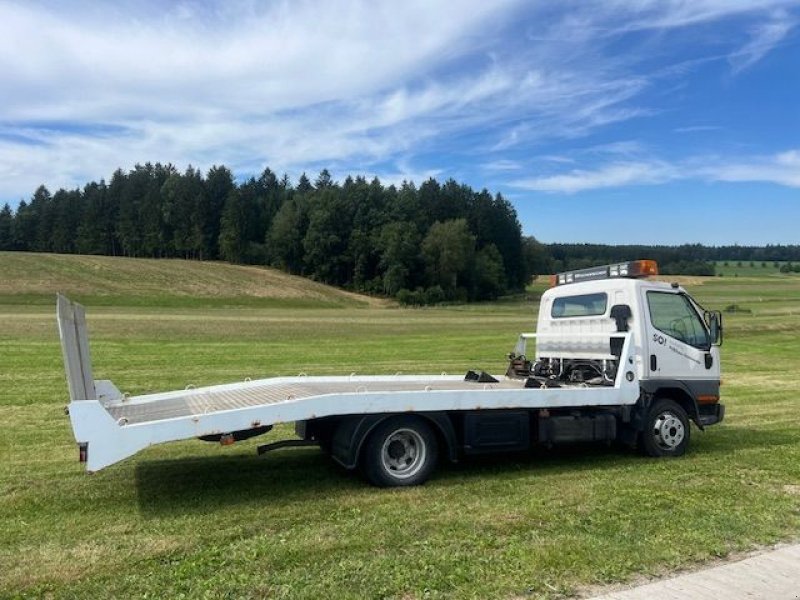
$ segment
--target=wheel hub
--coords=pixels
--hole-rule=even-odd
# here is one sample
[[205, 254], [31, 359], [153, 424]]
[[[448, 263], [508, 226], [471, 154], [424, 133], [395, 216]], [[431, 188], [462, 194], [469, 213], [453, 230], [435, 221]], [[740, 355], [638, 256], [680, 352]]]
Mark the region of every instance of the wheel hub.
[[421, 437], [417, 432], [410, 429], [400, 429], [390, 434], [385, 440], [382, 448], [381, 457], [383, 467], [395, 477], [402, 478], [410, 477], [417, 473], [424, 464], [426, 453], [425, 445]]
[[403, 456], [407, 451], [404, 445], [401, 441], [397, 440], [393, 440], [389, 445], [388, 450], [389, 457], [394, 460], [397, 460], [403, 457]]
[[671, 412], [664, 412], [657, 417], [654, 423], [654, 429], [653, 433], [656, 443], [662, 448], [668, 450], [673, 450], [679, 446], [683, 441], [685, 437], [685, 427], [679, 418]]

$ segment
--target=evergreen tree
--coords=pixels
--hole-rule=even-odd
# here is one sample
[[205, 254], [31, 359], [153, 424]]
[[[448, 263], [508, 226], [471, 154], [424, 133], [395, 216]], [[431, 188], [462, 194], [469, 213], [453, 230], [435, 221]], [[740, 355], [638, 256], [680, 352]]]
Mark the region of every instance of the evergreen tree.
[[252, 264], [267, 264], [267, 252], [265, 241], [267, 230], [265, 223], [265, 203], [266, 191], [260, 179], [251, 178], [238, 188], [245, 217], [245, 225], [243, 232], [245, 253], [242, 261]]
[[208, 258], [215, 259], [219, 257], [219, 239], [221, 219], [226, 200], [235, 187], [232, 173], [227, 167], [214, 165], [208, 172], [205, 181], [205, 193], [208, 205], [208, 213], [205, 228], [205, 235], [210, 244], [208, 251]]
[[13, 214], [9, 204], [5, 203], [0, 213], [0, 250], [11, 250], [14, 248], [13, 229]]
[[121, 211], [122, 201], [122, 195], [126, 181], [126, 177], [121, 169], [117, 169], [112, 176], [106, 190], [106, 195], [108, 202], [108, 210], [111, 222], [113, 226], [113, 231], [108, 234], [111, 241], [112, 247], [111, 255], [114, 256], [124, 254], [121, 241], [119, 237], [120, 224], [122, 219]]
[[308, 225], [307, 199], [304, 195], [296, 194], [282, 204], [275, 216], [266, 237], [267, 252], [270, 264], [292, 273], [303, 273], [303, 261], [304, 257], [303, 242]]
[[499, 193], [494, 197], [493, 208], [497, 221], [490, 243], [494, 244], [502, 257], [507, 284], [512, 290], [523, 290], [529, 279], [525, 263], [522, 241], [522, 232], [516, 211], [510, 202]]
[[440, 218], [436, 218], [439, 213], [441, 187], [437, 181], [431, 177], [420, 186], [418, 196], [420, 209], [420, 213], [424, 216], [424, 228], [426, 229], [438, 220], [444, 220], [458, 217], [455, 215], [445, 215]]
[[199, 170], [193, 170], [189, 168], [184, 177], [190, 200], [190, 234], [189, 241], [190, 253], [189, 257], [202, 260], [211, 256], [215, 245], [209, 237], [212, 228], [208, 225], [212, 216], [212, 212], [209, 200], [206, 194], [202, 175]]
[[34, 238], [29, 238], [29, 248], [38, 251], [52, 251], [53, 206], [51, 194], [45, 186], [41, 185], [34, 193], [28, 208], [35, 224]]
[[346, 214], [353, 216], [347, 251], [352, 269], [352, 285], [357, 289], [373, 292], [380, 291], [382, 284], [378, 269], [380, 257], [375, 238], [387, 220], [386, 193], [377, 176], [369, 183], [362, 177], [358, 177], [354, 180], [349, 177], [342, 189], [342, 197], [347, 207]]
[[314, 185], [317, 190], [334, 187], [335, 183], [334, 183], [330, 174], [327, 169], [323, 169], [320, 173]]
[[287, 190], [287, 180], [279, 181], [274, 172], [267, 167], [262, 173], [258, 180], [261, 193], [259, 212], [261, 217], [260, 227], [263, 227], [263, 231], [254, 232], [256, 237], [262, 239], [269, 228], [275, 215], [285, 199], [285, 195]]
[[106, 195], [107, 191], [105, 184], [102, 180], [100, 183], [93, 182], [85, 186], [83, 192], [83, 215], [77, 231], [76, 249], [78, 253], [86, 254], [107, 255], [112, 253], [112, 247], [110, 238], [113, 231], [113, 225]]
[[296, 189], [298, 193], [305, 195], [309, 193], [313, 190], [313, 186], [308, 178], [304, 172], [299, 179], [298, 184]]
[[37, 226], [35, 212], [23, 199], [18, 206], [14, 219], [13, 234], [13, 249], [24, 251], [33, 250]]
[[171, 232], [164, 213], [164, 206], [165, 202], [161, 192], [168, 178], [175, 174], [175, 169], [170, 165], [164, 166], [160, 164], [154, 165], [146, 164], [147, 178], [144, 195], [139, 206], [140, 222], [142, 241], [142, 255], [153, 257], [162, 257], [171, 255], [169, 244]]
[[308, 229], [303, 240], [304, 261], [313, 277], [317, 280], [336, 285], [347, 285], [352, 283], [353, 263], [347, 252], [352, 231], [352, 208], [336, 187], [328, 186], [318, 190], [313, 194], [309, 213]]
[[130, 257], [141, 256], [142, 250], [141, 205], [147, 191], [149, 177], [146, 167], [137, 164], [132, 172], [126, 175], [119, 170], [113, 174], [110, 186], [114, 191], [114, 195], [119, 194], [119, 209], [116, 227], [116, 233], [119, 240], [121, 253]]
[[247, 226], [247, 209], [238, 190], [234, 189], [229, 193], [222, 213], [219, 240], [220, 257], [230, 262], [239, 263], [243, 261], [247, 247], [246, 232]]
[[79, 190], [66, 191], [60, 188], [53, 197], [50, 211], [52, 220], [50, 227], [51, 234], [50, 249], [58, 253], [75, 253], [77, 233], [82, 217], [82, 197]]
[[199, 258], [210, 253], [211, 242], [205, 238], [206, 224], [208, 209], [200, 173], [190, 166], [183, 174], [173, 173], [165, 180], [160, 192], [163, 199], [163, 210], [164, 218], [171, 236], [171, 246], [177, 256], [185, 258]]

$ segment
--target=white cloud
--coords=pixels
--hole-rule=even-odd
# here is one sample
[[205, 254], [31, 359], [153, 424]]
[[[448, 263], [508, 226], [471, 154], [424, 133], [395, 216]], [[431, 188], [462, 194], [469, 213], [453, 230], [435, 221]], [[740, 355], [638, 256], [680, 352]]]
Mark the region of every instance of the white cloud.
[[696, 125], [692, 126], [688, 126], [680, 127], [673, 129], [673, 132], [678, 133], [699, 133], [713, 131], [717, 131], [722, 129], [722, 127], [713, 125]]
[[570, 194], [584, 191], [604, 188], [663, 183], [675, 178], [676, 174], [671, 166], [666, 163], [658, 162], [623, 162], [610, 164], [594, 170], [587, 170], [575, 169], [566, 173], [533, 178], [521, 179], [510, 182], [510, 186], [526, 190]]
[[800, 150], [790, 150], [776, 155], [765, 157], [752, 157], [748, 159], [716, 164], [700, 169], [700, 175], [713, 180], [731, 182], [757, 182], [770, 183], [789, 187], [800, 188]]
[[760, 24], [751, 31], [751, 39], [738, 51], [730, 55], [728, 59], [733, 73], [737, 74], [747, 69], [759, 61], [782, 41], [796, 24], [795, 20], [791, 18], [785, 10], [777, 10], [771, 16], [770, 20]]
[[645, 145], [639, 140], [624, 140], [591, 146], [582, 151], [585, 154], [611, 155], [628, 156], [636, 156], [645, 153]]
[[484, 170], [500, 172], [515, 171], [519, 170], [523, 168], [519, 161], [517, 161], [506, 159], [501, 159], [492, 161], [482, 164], [481, 166]]
[[[613, 23], [613, 31], [644, 29], [672, 29], [696, 25], [733, 17], [780, 9], [785, 7], [796, 6], [796, 0], [634, 0], [600, 0], [597, 10]], [[619, 19], [618, 15], [628, 13], [628, 19]]]
[[800, 188], [800, 150], [789, 150], [775, 155], [739, 157], [724, 159], [717, 157], [697, 156], [675, 162], [652, 159], [624, 162], [613, 162], [590, 169], [574, 169], [567, 172], [514, 180], [509, 185], [519, 189], [552, 193], [570, 194], [597, 189], [647, 185], [657, 185], [680, 180], [701, 180], [709, 182], [752, 182], [769, 183], [789, 187]]
[[[510, 3], [465, 2], [460, 12], [418, 0], [397, 4], [343, 0], [322, 3], [302, 2], [265, 4], [263, 9], [244, 10], [250, 3], [230, 3], [242, 7], [242, 15], [183, 16], [152, 16], [160, 5], [95, 8], [93, 12], [66, 10], [55, 12], [27, 4], [0, 4], [0, 65], [3, 71], [3, 110], [5, 119], [128, 119], [207, 117], [233, 110], [260, 113], [291, 109], [324, 102], [357, 98], [436, 67], [449, 56], [463, 51], [471, 33], [506, 12]], [[43, 89], [55, 92], [35, 99], [25, 93]]]

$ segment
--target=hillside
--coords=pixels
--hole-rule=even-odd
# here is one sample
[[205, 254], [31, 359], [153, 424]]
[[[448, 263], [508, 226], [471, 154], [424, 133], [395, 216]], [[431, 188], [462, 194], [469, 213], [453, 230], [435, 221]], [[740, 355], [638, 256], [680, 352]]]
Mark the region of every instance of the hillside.
[[255, 306], [310, 307], [366, 306], [385, 303], [383, 301], [352, 293], [269, 268], [175, 259], [138, 259], [117, 257], [16, 252], [0, 252], [0, 304], [40, 304], [53, 302], [55, 292], [61, 292], [82, 301], [96, 305], [106, 304], [184, 306]]

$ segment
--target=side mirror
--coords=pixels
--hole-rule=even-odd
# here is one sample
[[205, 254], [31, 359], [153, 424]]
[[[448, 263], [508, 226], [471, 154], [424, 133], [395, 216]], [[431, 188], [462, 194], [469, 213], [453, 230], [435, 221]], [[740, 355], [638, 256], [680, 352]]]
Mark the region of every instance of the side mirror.
[[706, 314], [706, 320], [709, 327], [710, 337], [712, 345], [716, 345], [721, 346], [723, 339], [723, 332], [722, 315], [720, 311], [708, 311]]

